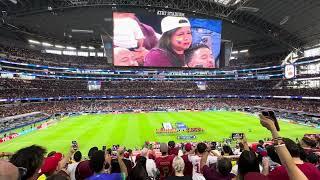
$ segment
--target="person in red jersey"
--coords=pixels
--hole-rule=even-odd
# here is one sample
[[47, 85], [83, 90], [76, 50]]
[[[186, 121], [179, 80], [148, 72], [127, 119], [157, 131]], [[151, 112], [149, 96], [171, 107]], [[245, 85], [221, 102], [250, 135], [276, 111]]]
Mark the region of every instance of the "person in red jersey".
[[205, 152], [202, 157], [200, 162], [201, 166], [202, 173], [206, 180], [230, 180], [236, 176], [232, 174], [231, 175], [232, 165], [231, 160], [227, 158], [222, 157], [218, 159], [217, 163], [216, 163], [209, 167], [206, 163], [209, 152]]
[[181, 156], [184, 161], [185, 164], [184, 173], [185, 176], [192, 176], [193, 166], [191, 162], [189, 161], [188, 156], [189, 153], [192, 149], [192, 145], [191, 143], [187, 143], [187, 145], [186, 143], [184, 147], [185, 151], [184, 154]]
[[160, 157], [156, 158], [156, 167], [159, 169], [160, 173], [160, 180], [164, 180], [165, 179], [169, 176], [172, 176], [173, 174], [173, 172], [172, 163], [175, 156], [176, 155], [168, 155], [168, 145], [165, 143], [161, 143], [160, 146], [160, 152], [163, 154]]
[[314, 152], [320, 152], [320, 149], [316, 148], [317, 144], [317, 142], [315, 140], [305, 136], [305, 137], [302, 138], [299, 143], [300, 146], [304, 151], [306, 155]]
[[176, 146], [174, 141], [169, 141], [168, 144], [168, 148], [169, 146], [168, 150], [168, 154], [171, 155], [173, 154], [177, 156], [179, 152], [179, 148], [177, 147]]
[[273, 121], [267, 117], [260, 114], [260, 124], [271, 132], [275, 149], [278, 155], [282, 165], [276, 168], [268, 174], [268, 168], [263, 174], [267, 175], [268, 179], [277, 180], [277, 179], [282, 180], [309, 180], [313, 180], [320, 179], [320, 172], [312, 164], [308, 163], [304, 163], [300, 158], [300, 149], [298, 145], [293, 141], [287, 138], [282, 138], [279, 134]]
[[[287, 138], [283, 138], [283, 141], [288, 150], [292, 157], [294, 162], [297, 166], [305, 175], [309, 180], [319, 180], [320, 178], [320, 172], [313, 164], [304, 162], [300, 159], [300, 153], [298, 145], [293, 141], [292, 140]], [[268, 174], [269, 179], [276, 180], [289, 180], [289, 177], [287, 172], [284, 166], [281, 166], [277, 167], [272, 171]]]

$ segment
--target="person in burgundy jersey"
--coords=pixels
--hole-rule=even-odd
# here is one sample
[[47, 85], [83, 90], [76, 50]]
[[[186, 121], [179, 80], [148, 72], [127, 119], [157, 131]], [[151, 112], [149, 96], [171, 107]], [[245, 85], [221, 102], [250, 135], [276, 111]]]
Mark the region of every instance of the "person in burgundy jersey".
[[190, 143], [186, 143], [184, 147], [185, 147], [185, 151], [183, 155], [182, 154], [182, 159], [183, 159], [185, 164], [184, 175], [187, 176], [192, 176], [193, 168], [193, 166], [191, 162], [189, 161], [188, 156], [189, 153], [192, 149], [192, 144]]
[[[302, 152], [305, 157], [310, 154], [316, 152], [314, 153], [320, 152], [320, 149], [318, 148], [317, 147], [317, 142], [315, 140], [305, 136], [305, 137], [302, 138], [298, 145], [302, 148], [300, 149], [304, 151]], [[300, 157], [302, 158], [301, 155]]]
[[[320, 172], [313, 164], [304, 162], [300, 159], [300, 151], [298, 146], [295, 142], [290, 139], [287, 138], [283, 138], [284, 143], [287, 148], [293, 159], [293, 161], [297, 166], [304, 174], [309, 180], [319, 180], [320, 178]], [[276, 180], [289, 180], [289, 177], [287, 172], [284, 166], [281, 166], [277, 167], [272, 171], [268, 174], [269, 179]]]
[[171, 155], [173, 154], [177, 156], [179, 152], [179, 148], [177, 147], [175, 147], [175, 142], [173, 141], [169, 141], [168, 144], [169, 149], [168, 150], [168, 154]]
[[160, 173], [160, 180], [164, 180], [166, 177], [174, 175], [173, 174], [173, 172], [172, 163], [175, 156], [176, 155], [168, 155], [168, 147], [166, 143], [161, 143], [160, 146], [160, 152], [163, 154], [160, 157], [156, 158], [156, 167], [159, 169]]
[[218, 163], [213, 164], [210, 166], [206, 165], [207, 158], [209, 153], [207, 152], [205, 152], [202, 157], [201, 159], [201, 163], [200, 164], [203, 175], [204, 176], [206, 180], [217, 180], [215, 179], [222, 180], [230, 180], [236, 176], [232, 174], [231, 175], [232, 165], [231, 160], [226, 158], [221, 158], [216, 162]]

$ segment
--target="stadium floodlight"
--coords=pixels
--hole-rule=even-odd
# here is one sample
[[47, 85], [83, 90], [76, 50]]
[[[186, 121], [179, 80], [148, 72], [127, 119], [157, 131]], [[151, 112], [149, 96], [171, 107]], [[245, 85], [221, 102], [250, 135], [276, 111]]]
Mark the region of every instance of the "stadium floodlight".
[[92, 46], [87, 47], [92, 50], [94, 49], [96, 49]]
[[286, 16], [280, 21], [280, 25], [284, 25], [285, 24], [289, 21], [290, 17], [291, 16]]
[[238, 51], [232, 51], [232, 54], [238, 54], [240, 52]]
[[53, 45], [49, 43], [45, 42], [42, 42], [42, 45], [48, 47], [52, 47]]
[[56, 48], [66, 48], [64, 46], [60, 45], [55, 45]]
[[244, 50], [238, 51], [241, 53], [246, 53], [250, 50], [246, 49]]
[[81, 49], [87, 49], [89, 47], [85, 46], [80, 46]]
[[102, 52], [98, 52], [97, 55], [99, 57], [103, 57], [104, 55], [104, 53]]
[[76, 48], [75, 47], [67, 46], [66, 49], [71, 50], [76, 50]]
[[8, 0], [11, 2], [15, 4], [17, 4], [17, 0]]
[[36, 44], [40, 44], [40, 42], [35, 40], [28, 40], [29, 43]]
[[46, 49], [45, 52], [48, 53], [61, 55], [62, 54], [61, 50], [50, 50]]
[[71, 29], [71, 32], [74, 33], [87, 33], [91, 34], [95, 32], [93, 30], [81, 29]]
[[240, 0], [213, 0], [215, 3], [220, 4], [226, 6], [233, 6], [239, 3], [240, 2], [242, 1]]
[[248, 7], [242, 6], [237, 9], [240, 11], [244, 11], [256, 13], [257, 12], [261, 9], [253, 7]]

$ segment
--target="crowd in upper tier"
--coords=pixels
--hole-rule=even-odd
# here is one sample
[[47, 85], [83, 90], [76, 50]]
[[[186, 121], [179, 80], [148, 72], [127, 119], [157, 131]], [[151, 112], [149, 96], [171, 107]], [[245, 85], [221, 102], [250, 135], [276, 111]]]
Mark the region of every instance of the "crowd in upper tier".
[[101, 81], [101, 90], [89, 91], [88, 86], [88, 82], [83, 80], [32, 80], [10, 79], [1, 79], [0, 84], [0, 98], [47, 97], [70, 96], [140, 96], [176, 96], [199, 95], [249, 95], [266, 96], [270, 95], [275, 96], [320, 96], [320, 91], [317, 89], [290, 89], [282, 87], [276, 87], [278, 81], [259, 81], [255, 80], [247, 81], [242, 80], [236, 81], [237, 80], [206, 82], [206, 89], [200, 89], [195, 82], [190, 81], [188, 82], [160, 82], [138, 81], [113, 81], [109, 82]]

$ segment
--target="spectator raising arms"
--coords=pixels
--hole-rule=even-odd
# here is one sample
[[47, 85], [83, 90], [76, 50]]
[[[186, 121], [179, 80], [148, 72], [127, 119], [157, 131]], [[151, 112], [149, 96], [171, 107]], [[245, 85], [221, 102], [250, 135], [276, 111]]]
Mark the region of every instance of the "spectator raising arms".
[[[193, 179], [196, 180], [200, 180], [205, 179], [202, 173], [201, 172], [201, 163], [200, 165], [201, 158], [204, 154], [207, 151], [211, 151], [211, 149], [207, 149], [207, 145], [204, 143], [198, 143], [197, 146], [197, 148], [192, 150], [188, 156], [189, 161], [192, 163], [193, 167]], [[217, 162], [217, 157], [211, 155], [207, 157], [205, 164], [209, 166], [210, 165]]]
[[302, 180], [307, 179], [312, 180], [316, 180], [320, 179], [320, 173], [318, 169], [313, 165], [311, 163], [307, 163], [303, 162], [300, 158], [300, 153], [298, 145], [293, 141], [287, 138], [280, 137], [273, 122], [273, 121], [262, 115], [260, 115], [260, 120], [261, 124], [271, 132], [274, 142], [276, 151], [281, 161], [281, 165], [273, 170], [268, 176], [270, 179], [289, 180]]
[[105, 169], [106, 163], [111, 164], [111, 159], [109, 154], [105, 155], [105, 152], [100, 150], [93, 153], [92, 157], [90, 160], [90, 168], [94, 171], [94, 175], [88, 178], [88, 180], [106, 180], [108, 179], [121, 180], [128, 176], [127, 171], [127, 169], [122, 159], [123, 159], [123, 153], [124, 153], [122, 148], [119, 148], [117, 152], [117, 159], [120, 167], [121, 173], [115, 173], [109, 174], [105, 173]]

